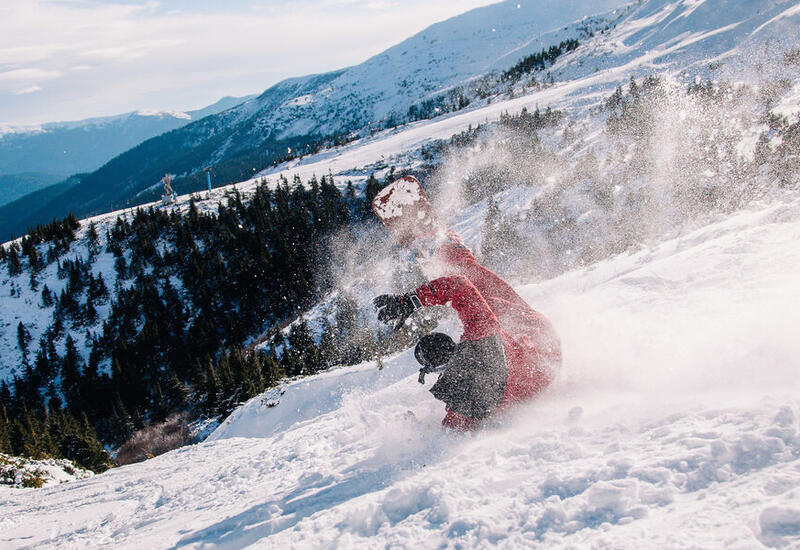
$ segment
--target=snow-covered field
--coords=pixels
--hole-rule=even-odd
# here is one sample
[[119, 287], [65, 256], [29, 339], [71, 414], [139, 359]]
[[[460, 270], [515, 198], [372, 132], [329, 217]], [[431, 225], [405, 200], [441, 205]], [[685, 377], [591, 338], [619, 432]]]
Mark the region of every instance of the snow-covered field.
[[444, 408], [418, 383], [413, 357], [409, 352], [387, 359], [382, 371], [374, 363], [330, 371], [289, 385], [242, 407], [205, 442], [86, 480], [39, 490], [1, 490], [0, 545], [4, 548], [522, 548], [735, 548], [798, 547], [800, 543], [800, 365], [800, 308], [800, 247], [800, 199], [793, 198], [755, 207], [637, 254], [626, 254], [538, 285], [520, 286], [520, 293], [552, 318], [563, 339], [566, 365], [549, 393], [473, 435], [452, 435], [438, 427]]

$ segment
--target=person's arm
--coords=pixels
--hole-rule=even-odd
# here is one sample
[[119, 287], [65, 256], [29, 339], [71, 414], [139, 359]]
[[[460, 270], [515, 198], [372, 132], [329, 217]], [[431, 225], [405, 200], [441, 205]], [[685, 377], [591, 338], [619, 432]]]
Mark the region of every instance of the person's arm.
[[463, 276], [470, 280], [485, 298], [499, 298], [510, 302], [529, 307], [527, 303], [518, 295], [508, 283], [499, 276], [479, 263], [470, 250], [463, 245], [459, 236], [453, 232], [449, 232], [448, 236], [450, 240], [438, 248], [435, 256], [446, 265], [452, 273]]
[[463, 339], [468, 340], [477, 340], [499, 332], [500, 326], [498, 319], [473, 283], [463, 276], [452, 276], [439, 278], [419, 287], [415, 293], [423, 305], [428, 306], [450, 304], [456, 311], [464, 327]]

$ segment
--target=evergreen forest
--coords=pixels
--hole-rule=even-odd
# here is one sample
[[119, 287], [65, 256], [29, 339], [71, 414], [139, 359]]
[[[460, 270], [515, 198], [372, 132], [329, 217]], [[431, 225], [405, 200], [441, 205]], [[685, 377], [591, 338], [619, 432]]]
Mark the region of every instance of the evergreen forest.
[[[335, 325], [328, 326], [319, 345], [301, 320], [282, 332], [296, 316], [333, 287], [322, 266], [328, 265], [327, 237], [341, 231], [358, 231], [381, 184], [371, 177], [359, 199], [351, 185], [343, 194], [328, 176], [306, 182], [281, 180], [276, 187], [263, 181], [246, 200], [235, 190], [213, 211], [202, 211], [193, 200], [186, 211], [146, 208], [118, 218], [102, 236], [93, 223], [84, 231], [88, 256], [69, 254], [81, 224], [72, 216], [35, 228], [22, 239], [0, 249], [0, 257], [13, 281], [22, 280], [39, 294], [39, 307], [53, 314], [46, 332], [35, 342], [24, 324], [17, 325], [17, 340], [22, 374], [0, 384], [0, 453], [38, 457], [69, 458], [86, 467], [101, 471], [110, 460], [102, 447], [117, 448], [138, 430], [188, 410], [191, 418], [222, 418], [240, 403], [287, 377], [312, 374], [335, 364], [354, 364], [369, 357], [376, 345], [375, 337], [361, 325], [355, 303], [345, 295], [338, 298]], [[102, 253], [113, 256], [115, 281], [108, 281], [92, 267]], [[44, 268], [55, 263], [64, 288], [57, 294], [41, 276]], [[257, 334], [269, 334], [267, 353], [255, 352], [252, 339]], [[81, 356], [74, 335], [83, 333], [88, 354]]]

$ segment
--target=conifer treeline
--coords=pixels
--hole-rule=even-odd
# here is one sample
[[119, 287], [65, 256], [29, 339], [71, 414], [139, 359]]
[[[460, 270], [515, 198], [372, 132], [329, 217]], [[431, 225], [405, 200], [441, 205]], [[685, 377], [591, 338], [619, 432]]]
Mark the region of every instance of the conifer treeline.
[[543, 70], [554, 63], [559, 56], [572, 51], [578, 48], [580, 42], [576, 39], [568, 39], [541, 51], [525, 57], [512, 67], [501, 74], [501, 81], [516, 80], [531, 72]]
[[[58, 263], [58, 276], [68, 282], [59, 296], [43, 285], [40, 308], [53, 305], [51, 325], [35, 347], [24, 324], [17, 327], [22, 375], [0, 386], [0, 452], [66, 456], [57, 443], [37, 446], [29, 441], [50, 430], [50, 418], [67, 418], [95, 429], [102, 442], [118, 446], [136, 429], [162, 420], [175, 411], [193, 410], [196, 414], [225, 415], [242, 401], [263, 391], [284, 376], [311, 374], [336, 362], [353, 363], [368, 357], [376, 342], [371, 333], [359, 324], [354, 305], [343, 295], [335, 325], [327, 326], [318, 346], [305, 323], [296, 323], [288, 333], [288, 347], [278, 332], [267, 355], [242, 348], [248, 339], [294, 316], [332, 286], [320, 268], [329, 262], [324, 245], [327, 234], [348, 229], [368, 211], [351, 189], [346, 198], [328, 177], [303, 184], [296, 178], [292, 186], [283, 178], [274, 189], [263, 182], [246, 201], [236, 190], [214, 211], [201, 211], [193, 200], [187, 212], [138, 209], [130, 220], [121, 216], [106, 233], [104, 246], [113, 256], [117, 276], [112, 294], [102, 276], [94, 276], [90, 266], [100, 252], [101, 240], [94, 225], [88, 228], [89, 259], [62, 259], [56, 249], [48, 255]], [[66, 237], [58, 234], [25, 237], [35, 244], [25, 250], [43, 249], [34, 245], [50, 242], [51, 250]], [[84, 333], [89, 357], [81, 357], [75, 340]], [[31, 273], [47, 264], [26, 252]], [[3, 251], [10, 273], [16, 246]], [[375, 194], [381, 185], [371, 177], [366, 195]], [[98, 441], [86, 430], [81, 434], [92, 446]], [[98, 308], [108, 308], [101, 326], [98, 320]]]
[[49, 412], [43, 410], [32, 412], [25, 410], [11, 419], [4, 408], [0, 408], [0, 453], [38, 458], [52, 457], [69, 459], [82, 466], [97, 472], [106, 470], [111, 464], [110, 457], [99, 442], [95, 431], [84, 414], [78, 419], [57, 407], [54, 402]]

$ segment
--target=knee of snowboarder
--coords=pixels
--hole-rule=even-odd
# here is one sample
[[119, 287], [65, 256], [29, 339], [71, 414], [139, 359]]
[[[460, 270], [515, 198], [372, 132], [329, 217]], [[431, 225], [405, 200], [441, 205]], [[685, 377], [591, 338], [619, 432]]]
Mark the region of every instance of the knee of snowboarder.
[[449, 412], [473, 419], [482, 419], [488, 417], [504, 400], [508, 375], [508, 369], [502, 338], [498, 335], [493, 335], [477, 340], [463, 340], [456, 345], [446, 334], [434, 333], [423, 338], [415, 349], [415, 355], [422, 366], [420, 370], [420, 381], [424, 381], [424, 374], [432, 372], [442, 372], [430, 390], [435, 398], [445, 403]]

